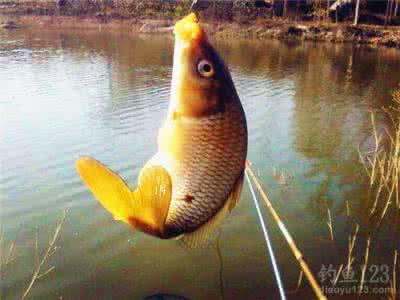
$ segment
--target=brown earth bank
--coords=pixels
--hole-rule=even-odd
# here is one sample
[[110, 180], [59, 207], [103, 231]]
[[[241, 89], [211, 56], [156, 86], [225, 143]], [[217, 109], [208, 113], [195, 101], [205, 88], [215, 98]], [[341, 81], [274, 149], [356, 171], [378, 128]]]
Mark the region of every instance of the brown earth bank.
[[381, 45], [400, 49], [400, 28], [394, 28], [386, 29], [380, 26], [362, 25], [355, 26], [343, 23], [337, 24], [310, 22], [267, 22], [263, 24], [247, 24], [247, 26], [241, 26], [237, 24], [220, 24], [216, 26], [214, 31], [216, 35], [231, 37], [237, 36], [250, 37], [261, 39], [273, 38], [291, 40], [289, 39], [333, 42], [341, 43], [346, 42], [350, 42], [358, 44]]
[[[386, 28], [382, 26], [370, 25], [361, 25], [355, 26], [344, 23], [310, 22], [295, 22], [280, 20], [259, 20], [242, 22], [212, 21], [208, 21], [203, 19], [208, 33], [217, 37], [226, 38], [232, 38], [237, 37], [246, 38], [269, 39], [273, 38], [291, 40], [300, 40], [323, 41], [340, 43], [345, 42], [360, 44], [379, 45], [396, 48], [400, 49], [400, 27], [394, 27]], [[3, 15], [0, 19], [0, 30], [13, 30], [22, 27], [33, 27], [51, 29], [63, 28], [84, 29], [124, 30], [131, 33], [145, 33], [160, 34], [171, 31], [173, 25], [176, 20], [155, 18], [151, 19], [140, 18], [113, 18], [95, 17], [28, 15]]]
[[[200, 13], [201, 21], [206, 24], [208, 32], [221, 38], [226, 37], [231, 38], [238, 37], [266, 39], [308, 40], [334, 42], [350, 42], [358, 44], [380, 45], [400, 49], [400, 27], [393, 24], [400, 24], [399, 8], [400, 0], [390, 0], [377, 3], [371, 0], [363, 0], [360, 9], [359, 26], [350, 25], [354, 22], [354, 1], [320, 0], [260, 0], [220, 1], [196, 0], [203, 5]], [[174, 23], [189, 12], [193, 0], [37, 0], [0, 0], [0, 30], [8, 30], [24, 27], [61, 28], [119, 30], [135, 33], [163, 33], [171, 31]], [[390, 19], [391, 26], [371, 25], [371, 14], [382, 19], [386, 9], [386, 16], [390, 7], [393, 12]], [[330, 9], [338, 2], [347, 3], [351, 5], [343, 5], [340, 13], [342, 17], [338, 18], [338, 9], [335, 15]]]

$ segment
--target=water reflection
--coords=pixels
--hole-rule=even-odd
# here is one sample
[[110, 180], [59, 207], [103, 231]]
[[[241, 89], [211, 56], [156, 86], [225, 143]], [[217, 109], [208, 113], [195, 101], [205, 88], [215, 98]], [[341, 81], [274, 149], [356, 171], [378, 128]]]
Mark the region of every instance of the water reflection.
[[[16, 241], [18, 257], [11, 269], [6, 269], [0, 287], [6, 299], [17, 298], [28, 280], [34, 263], [32, 253], [36, 232], [39, 240], [39, 249], [43, 248], [61, 210], [65, 207], [71, 208], [59, 242], [63, 248], [51, 259], [57, 270], [43, 278], [32, 291], [31, 298], [94, 298], [99, 295], [109, 298], [142, 299], [149, 296], [181, 295], [190, 299], [275, 299], [278, 295], [265, 253], [265, 248], [255, 214], [246, 189], [238, 207], [225, 222], [215, 245], [206, 249], [188, 250], [176, 241], [159, 241], [135, 232], [115, 222], [98, 205], [82, 185], [74, 169], [74, 160], [81, 154], [93, 155], [120, 173], [133, 186], [138, 170], [156, 149], [156, 133], [166, 113], [171, 73], [173, 41], [169, 36], [135, 36], [124, 33], [109, 33], [93, 31], [37, 31], [25, 29], [0, 33], [1, 134], [0, 145], [0, 214], [5, 241]], [[249, 157], [258, 171], [273, 201], [314, 270], [318, 271], [322, 263], [343, 263], [347, 250], [347, 239], [355, 222], [365, 225], [369, 223], [364, 171], [359, 162], [357, 147], [370, 147], [370, 121], [369, 112], [389, 103], [390, 93], [398, 84], [400, 65], [400, 54], [393, 50], [310, 43], [242, 40], [220, 40], [214, 42], [229, 65], [248, 117], [250, 137]], [[278, 258], [287, 288], [296, 287], [299, 270], [274, 225], [269, 223], [275, 248], [279, 249]], [[386, 259], [393, 249], [394, 241], [381, 246], [379, 254], [372, 251], [371, 259]], [[327, 208], [332, 212], [336, 243], [328, 243]], [[311, 291], [304, 287], [295, 297], [309, 300]], [[383, 227], [380, 234], [381, 239], [388, 238], [389, 232]], [[346, 217], [346, 201], [350, 207], [352, 219]], [[388, 121], [382, 117], [378, 121], [385, 127]]]

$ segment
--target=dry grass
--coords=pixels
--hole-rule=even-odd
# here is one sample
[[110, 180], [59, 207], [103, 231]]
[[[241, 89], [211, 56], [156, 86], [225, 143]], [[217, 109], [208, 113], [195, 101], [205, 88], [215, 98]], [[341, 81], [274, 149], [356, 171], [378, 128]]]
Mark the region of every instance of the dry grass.
[[3, 272], [4, 268], [10, 264], [15, 258], [14, 253], [15, 246], [15, 242], [11, 242], [7, 243], [4, 240], [2, 233], [0, 229], [0, 281], [4, 273]]
[[399, 210], [400, 206], [399, 182], [400, 176], [400, 89], [393, 92], [393, 104], [391, 107], [382, 109], [390, 121], [390, 129], [386, 128], [379, 131], [376, 126], [375, 114], [371, 112], [371, 118], [372, 130], [375, 142], [375, 149], [369, 154], [363, 156], [360, 151], [360, 156], [370, 180], [370, 216], [375, 218], [379, 227], [391, 206]]
[[359, 225], [357, 224], [355, 228], [355, 231], [353, 237], [349, 236], [348, 241], [348, 253], [346, 269], [347, 271], [347, 276], [350, 271], [351, 271], [353, 262], [354, 262], [354, 258], [353, 254], [359, 230]]
[[396, 300], [397, 298], [397, 271], [396, 273], [397, 266], [397, 262], [398, 252], [399, 251], [395, 250], [394, 255], [393, 268], [392, 275], [392, 279], [390, 283], [391, 287], [391, 294], [389, 297], [390, 300]]
[[350, 217], [350, 208], [348, 199], [346, 197], [345, 201], [346, 211], [346, 216], [349, 217]]
[[[42, 255], [39, 250], [38, 237], [36, 233], [35, 240], [34, 256], [35, 266], [31, 278], [20, 299], [22, 300], [27, 298], [35, 283], [41, 278], [45, 276], [54, 270], [55, 270], [55, 266], [51, 266], [44, 270], [46, 263], [51, 256], [56, 252], [59, 247], [55, 245], [57, 241], [61, 231], [63, 225], [67, 215], [67, 210], [65, 210], [55, 229], [53, 234], [49, 240], [48, 245]], [[15, 241], [7, 242], [4, 239], [4, 235], [0, 232], [0, 282], [4, 275], [5, 277], [4, 271], [6, 267], [12, 267], [12, 262], [16, 261], [15, 245]], [[0, 296], [1, 299], [1, 293]]]
[[364, 286], [365, 280], [365, 276], [367, 268], [369, 257], [370, 246], [371, 242], [371, 238], [369, 237], [368, 236], [365, 252], [364, 259], [364, 263], [361, 268], [361, 277], [358, 294], [361, 295]]
[[342, 273], [343, 268], [343, 264], [342, 263], [339, 267], [338, 271], [335, 278], [334, 277], [333, 284], [331, 285], [336, 286], [337, 283], [339, 278]]
[[[371, 225], [375, 225], [378, 229], [388, 214], [389, 209], [393, 209], [397, 215], [400, 210], [400, 193], [399, 189], [400, 169], [400, 88], [393, 93], [393, 101], [390, 107], [382, 109], [384, 115], [389, 121], [389, 125], [385, 128], [377, 127], [376, 115], [371, 112], [371, 123], [373, 136], [375, 145], [373, 151], [363, 156], [359, 150], [361, 160], [369, 177], [368, 206]], [[364, 255], [364, 261], [361, 267], [361, 277], [358, 291], [360, 296], [366, 281], [366, 273], [370, 252], [371, 240], [371, 236], [368, 234]], [[394, 251], [393, 273], [390, 282], [390, 294], [387, 299], [397, 299], [397, 276], [396, 272], [398, 251]], [[356, 239], [356, 233], [351, 240], [349, 237], [349, 256], [348, 263], [350, 262]]]
[[330, 236], [330, 240], [333, 241], [334, 241], [333, 226], [331, 214], [331, 212], [329, 208], [327, 208], [327, 212], [328, 218], [327, 225], [329, 230]]
[[[47, 260], [55, 253], [58, 248], [55, 244], [58, 238], [67, 214], [67, 210], [65, 210], [60, 220], [57, 225], [53, 235], [52, 236], [49, 241], [48, 247], [46, 249], [44, 253], [41, 257], [39, 263], [37, 264], [30, 281], [21, 298], [21, 300], [26, 299], [26, 298], [37, 280], [53, 271], [55, 268], [55, 266], [51, 266], [46, 270], [42, 272], [42, 270]], [[37, 250], [34, 252], [38, 254], [37, 240], [37, 236], [36, 238], [35, 249]], [[41, 256], [36, 256], [39, 257]]]

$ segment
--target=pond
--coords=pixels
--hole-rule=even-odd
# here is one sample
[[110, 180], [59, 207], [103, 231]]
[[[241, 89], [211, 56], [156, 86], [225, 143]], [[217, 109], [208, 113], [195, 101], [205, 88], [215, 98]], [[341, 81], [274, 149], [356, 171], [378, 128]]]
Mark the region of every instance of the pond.
[[[30, 299], [143, 299], [152, 295], [170, 294], [191, 299], [278, 299], [278, 292], [256, 211], [246, 183], [239, 204], [223, 224], [211, 246], [190, 250], [177, 240], [159, 240], [135, 231], [113, 219], [99, 204], [81, 181], [75, 170], [74, 162], [81, 154], [94, 156], [122, 175], [133, 188], [142, 165], [155, 153], [157, 132], [167, 112], [171, 77], [173, 36], [133, 35], [123, 32], [18, 29], [0, 32], [0, 214], [3, 257], [8, 254], [9, 245], [13, 245], [11, 261], [1, 267], [0, 298], [19, 299], [28, 285], [34, 269], [45, 250], [64, 211], [69, 209], [57, 242], [58, 248], [45, 263], [42, 272], [54, 266], [53, 270], [36, 281], [29, 294]], [[249, 157], [274, 206], [291, 233], [317, 278], [323, 266], [333, 265], [335, 269], [347, 262], [348, 239], [359, 223], [360, 229], [355, 252], [356, 278], [360, 277], [360, 267], [364, 258], [366, 235], [369, 231], [368, 208], [365, 204], [365, 170], [360, 162], [358, 150], [371, 148], [371, 124], [370, 113], [390, 104], [392, 92], [400, 82], [400, 51], [334, 44], [223, 39], [213, 42], [229, 67], [247, 116], [249, 131]], [[313, 294], [304, 278], [297, 290], [300, 268], [260, 197], [260, 203], [269, 230], [286, 291], [290, 299], [311, 299]], [[370, 263], [392, 265], [394, 249], [398, 246], [398, 226], [388, 219], [371, 240]], [[333, 242], [328, 224], [331, 215]], [[378, 122], [388, 122], [383, 116]]]

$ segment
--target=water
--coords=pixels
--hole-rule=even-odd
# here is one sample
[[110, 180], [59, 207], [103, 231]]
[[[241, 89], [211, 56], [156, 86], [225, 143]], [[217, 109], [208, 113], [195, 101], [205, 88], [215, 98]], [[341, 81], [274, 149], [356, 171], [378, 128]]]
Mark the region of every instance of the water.
[[[162, 293], [197, 299], [278, 299], [278, 292], [249, 190], [245, 187], [239, 205], [224, 222], [217, 242], [208, 248], [189, 250], [176, 240], [162, 241], [137, 232], [115, 221], [94, 199], [81, 182], [74, 168], [74, 161], [81, 155], [92, 155], [120, 173], [133, 187], [139, 170], [156, 149], [156, 134], [167, 111], [171, 75], [173, 40], [170, 36], [135, 36], [124, 33], [109, 33], [93, 31], [54, 31], [21, 29], [0, 32], [0, 134], [0, 214], [4, 258], [11, 242], [15, 243], [11, 262], [1, 269], [0, 294], [5, 299], [18, 299], [28, 285], [38, 253], [43, 253], [65, 208], [70, 208], [57, 243], [59, 247], [46, 263], [43, 271], [54, 265], [54, 270], [37, 281], [29, 294], [31, 299], [140, 299]], [[363, 260], [367, 223], [363, 181], [366, 173], [358, 161], [357, 147], [368, 148], [371, 143], [370, 126], [370, 112], [390, 103], [390, 93], [398, 84], [400, 72], [400, 51], [384, 49], [374, 49], [329, 44], [285, 43], [274, 41], [221, 40], [213, 42], [228, 64], [248, 118], [249, 134], [249, 157], [267, 189], [274, 205], [289, 229], [317, 277], [322, 265], [332, 264], [337, 267], [346, 262], [348, 237], [357, 222], [362, 226], [356, 253], [357, 269]], [[312, 294], [304, 280], [299, 291], [295, 293], [299, 268], [277, 228], [262, 204], [285, 285], [291, 299], [310, 299]], [[370, 262], [391, 264], [393, 251], [398, 246], [389, 220], [371, 243]], [[329, 240], [329, 230], [327, 224], [327, 207], [331, 210], [335, 242]], [[348, 200], [352, 216], [347, 217], [345, 206]]]

